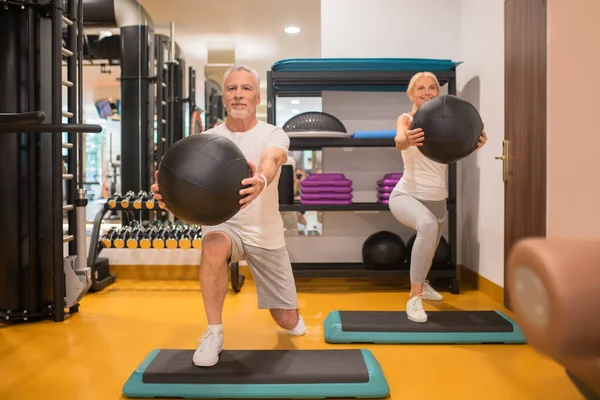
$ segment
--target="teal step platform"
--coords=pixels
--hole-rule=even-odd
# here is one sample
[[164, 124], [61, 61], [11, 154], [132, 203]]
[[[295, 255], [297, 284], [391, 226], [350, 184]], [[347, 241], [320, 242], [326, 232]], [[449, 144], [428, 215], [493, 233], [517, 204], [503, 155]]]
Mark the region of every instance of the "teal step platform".
[[322, 399], [331, 397], [354, 398], [386, 398], [390, 391], [388, 383], [378, 362], [370, 351], [362, 349], [334, 350], [241, 350], [223, 351], [217, 364], [212, 367], [196, 367], [192, 362], [193, 350], [159, 349], [152, 351], [130, 376], [123, 388], [123, 394], [130, 398], [155, 398], [159, 397], [178, 398], [270, 398], [293, 399]]
[[505, 314], [499, 311], [427, 311], [428, 321], [424, 323], [416, 323], [408, 320], [405, 311], [333, 311], [326, 318], [324, 322], [325, 342], [342, 344], [353, 343], [398, 344], [522, 344], [527, 341], [517, 324]]

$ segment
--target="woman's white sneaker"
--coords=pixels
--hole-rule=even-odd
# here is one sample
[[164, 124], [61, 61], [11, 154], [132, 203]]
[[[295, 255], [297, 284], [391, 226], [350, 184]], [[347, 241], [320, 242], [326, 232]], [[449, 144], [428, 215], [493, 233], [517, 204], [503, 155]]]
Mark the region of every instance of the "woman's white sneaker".
[[443, 296], [438, 292], [430, 285], [428, 281], [425, 281], [422, 292], [422, 298], [426, 300], [441, 301], [443, 300]]

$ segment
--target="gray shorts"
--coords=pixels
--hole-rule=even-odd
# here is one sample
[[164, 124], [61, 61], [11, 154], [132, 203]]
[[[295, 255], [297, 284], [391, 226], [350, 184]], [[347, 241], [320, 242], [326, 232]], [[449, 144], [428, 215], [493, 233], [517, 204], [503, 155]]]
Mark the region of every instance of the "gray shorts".
[[266, 249], [244, 244], [239, 236], [235, 231], [221, 225], [218, 229], [205, 229], [204, 236], [212, 232], [222, 232], [228, 235], [232, 242], [232, 253], [228, 262], [247, 261], [256, 285], [259, 309], [298, 309], [298, 305], [296, 287], [289, 255], [286, 247], [275, 249]]

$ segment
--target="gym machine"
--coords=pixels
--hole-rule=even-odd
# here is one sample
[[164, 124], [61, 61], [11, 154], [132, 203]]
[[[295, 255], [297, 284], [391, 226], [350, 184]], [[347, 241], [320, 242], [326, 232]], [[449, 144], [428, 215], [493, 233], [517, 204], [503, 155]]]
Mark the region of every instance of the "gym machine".
[[206, 127], [209, 129], [223, 122], [226, 116], [226, 111], [222, 103], [222, 88], [218, 83], [211, 79], [210, 79], [205, 82], [206, 87], [205, 90], [205, 102], [207, 110], [206, 115]]
[[[153, 182], [155, 166], [170, 146], [187, 135], [196, 105], [195, 96], [195, 70], [190, 67], [186, 69], [186, 62], [174, 38], [175, 30], [172, 23], [169, 36], [155, 33], [152, 19], [145, 9], [134, 0], [115, 2], [111, 0], [83, 0], [85, 17], [84, 26], [96, 29], [100, 27], [108, 29], [118, 27], [121, 33], [106, 37], [92, 34], [84, 34], [84, 53], [85, 65], [101, 68], [106, 65], [118, 65], [121, 70], [121, 76], [114, 78], [120, 82], [121, 160], [121, 191], [123, 195], [130, 191], [137, 193], [148, 189]], [[145, 219], [153, 215], [142, 212], [136, 214], [137, 218]], [[189, 96], [184, 98], [185, 81], [187, 77]]]
[[[174, 39], [174, 24], [171, 24], [170, 38], [159, 34], [155, 35], [156, 64], [155, 79], [155, 89], [156, 119], [155, 140], [156, 146], [155, 155], [152, 161], [158, 163], [167, 150], [176, 142], [187, 136], [186, 132], [191, 131], [191, 124], [194, 112], [197, 108], [195, 94], [196, 77], [194, 68], [189, 66], [187, 79], [188, 87], [188, 97], [184, 98], [185, 61], [177, 44]], [[187, 117], [185, 107], [186, 102], [188, 104]]]
[[[102, 222], [108, 213], [120, 212], [123, 231], [133, 224], [150, 223], [154, 221], [168, 222], [172, 217], [158, 206], [149, 190], [154, 178], [154, 172], [163, 155], [173, 144], [187, 135], [189, 125], [194, 124], [194, 130], [198, 131], [198, 109], [196, 105], [195, 69], [188, 67], [188, 97], [184, 99], [185, 61], [174, 38], [175, 30], [172, 23], [169, 36], [154, 33], [153, 20], [142, 7], [129, 0], [118, 3], [101, 0], [96, 1], [84, 0], [85, 26], [120, 27], [120, 35], [102, 38], [92, 35], [85, 35], [88, 39], [84, 54], [88, 62], [105, 60], [112, 65], [121, 65], [121, 75], [118, 79], [121, 83], [121, 150], [122, 154], [121, 177], [121, 192], [113, 192], [95, 216], [90, 242], [90, 250], [88, 254], [88, 265], [92, 268], [94, 280], [91, 291], [98, 291], [115, 281], [115, 276], [111, 275], [108, 259], [99, 256], [108, 241], [99, 239], [115, 232], [101, 233]], [[126, 112], [134, 106], [142, 112]], [[147, 103], [148, 107], [138, 107]], [[122, 241], [117, 239], [117, 247]], [[136, 244], [134, 248], [144, 248]]]
[[[0, 17], [0, 26], [3, 61], [0, 65], [0, 84], [3, 89], [0, 95], [0, 162], [3, 203], [0, 213], [3, 228], [0, 232], [0, 319], [7, 321], [28, 321], [51, 318], [55, 321], [63, 321], [69, 314], [77, 312], [80, 300], [90, 288], [92, 281], [91, 269], [86, 265], [86, 237], [85, 214], [87, 203], [84, 181], [81, 144], [83, 133], [101, 133], [102, 126], [82, 124], [81, 61], [83, 12], [81, 0], [40, 0], [28, 2], [6, 1]], [[62, 157], [63, 148], [69, 151], [65, 172]], [[63, 110], [63, 88], [67, 88], [67, 110]], [[63, 231], [63, 215], [68, 214], [68, 231]], [[67, 77], [63, 77], [62, 60], [67, 59]], [[63, 41], [63, 32], [66, 28], [68, 38]], [[66, 180], [67, 191], [63, 194], [63, 184]], [[63, 142], [63, 135], [67, 133], [67, 141]]]

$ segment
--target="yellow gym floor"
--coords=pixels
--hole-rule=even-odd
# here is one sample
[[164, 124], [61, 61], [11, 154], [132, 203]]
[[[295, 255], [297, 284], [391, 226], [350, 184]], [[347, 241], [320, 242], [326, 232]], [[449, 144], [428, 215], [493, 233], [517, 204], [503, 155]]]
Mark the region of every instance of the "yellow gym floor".
[[[205, 325], [199, 286], [195, 281], [151, 281], [119, 280], [101, 292], [87, 295], [81, 303], [80, 312], [62, 323], [46, 322], [8, 326], [0, 325], [0, 400], [56, 399], [61, 400], [114, 400], [124, 398], [121, 394], [122, 385], [150, 350], [157, 348], [195, 348]], [[255, 288], [251, 280], [247, 280], [241, 292], [237, 294], [230, 292], [226, 300], [224, 315], [226, 349], [306, 349], [366, 347], [372, 351], [381, 364], [391, 388], [391, 399], [458, 399], [462, 400], [523, 399], [566, 400], [582, 398], [565, 375], [562, 368], [525, 345], [330, 345], [323, 342], [322, 322], [329, 311], [337, 309], [378, 310], [403, 310], [407, 297], [407, 289], [388, 282], [379, 284], [336, 281], [298, 281], [301, 310], [307, 326], [307, 336], [292, 338], [281, 332], [271, 319], [267, 311], [257, 310]], [[427, 310], [452, 310], [503, 309], [484, 294], [463, 288], [464, 293], [454, 296], [445, 291], [446, 301], [437, 305], [431, 302], [426, 303]]]

